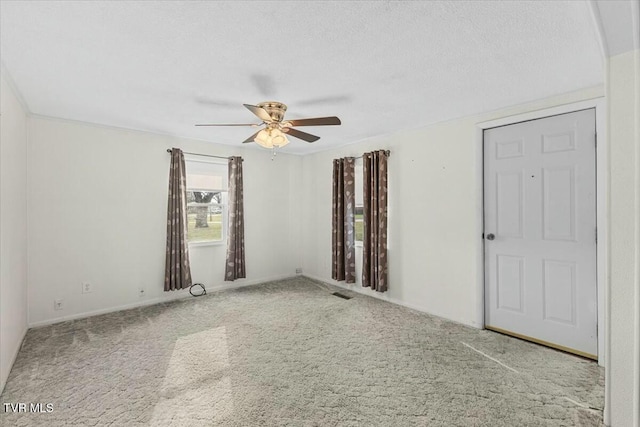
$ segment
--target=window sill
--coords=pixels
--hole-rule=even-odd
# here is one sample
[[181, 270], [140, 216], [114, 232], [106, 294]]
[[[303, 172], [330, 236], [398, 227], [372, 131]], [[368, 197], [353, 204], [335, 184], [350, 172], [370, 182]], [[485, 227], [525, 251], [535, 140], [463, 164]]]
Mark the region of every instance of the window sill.
[[196, 247], [220, 246], [224, 245], [227, 242], [223, 241], [202, 241], [200, 242], [189, 242], [188, 244], [189, 248]]

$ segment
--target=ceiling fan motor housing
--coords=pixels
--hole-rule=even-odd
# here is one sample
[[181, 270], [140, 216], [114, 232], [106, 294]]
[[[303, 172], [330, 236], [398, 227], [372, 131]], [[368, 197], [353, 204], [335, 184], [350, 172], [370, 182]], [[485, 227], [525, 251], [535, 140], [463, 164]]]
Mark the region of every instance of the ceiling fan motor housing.
[[283, 120], [287, 107], [286, 105], [280, 102], [274, 101], [266, 101], [268, 102], [263, 102], [257, 105], [257, 106], [262, 108], [267, 111], [267, 112], [274, 121], [279, 122]]

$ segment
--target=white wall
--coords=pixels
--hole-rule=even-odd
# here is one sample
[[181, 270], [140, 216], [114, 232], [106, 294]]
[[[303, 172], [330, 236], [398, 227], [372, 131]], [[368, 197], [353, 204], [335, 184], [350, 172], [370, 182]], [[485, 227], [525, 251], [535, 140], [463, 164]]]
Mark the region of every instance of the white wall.
[[27, 329], [27, 197], [26, 193], [27, 171], [27, 121], [26, 114], [20, 102], [8, 82], [3, 68], [0, 77], [0, 256], [0, 392], [2, 391]]
[[609, 58], [607, 96], [609, 110], [610, 184], [610, 270], [609, 308], [610, 318], [609, 331], [610, 362], [607, 374], [608, 392], [607, 399], [611, 426], [640, 426], [640, 276], [640, 73], [640, 50], [634, 50]]
[[[208, 289], [254, 283], [294, 275], [301, 262], [298, 233], [300, 226], [299, 202], [301, 157], [279, 154], [273, 162], [269, 151], [243, 148], [46, 118], [31, 117], [28, 146], [29, 172], [29, 324], [36, 325], [187, 295], [187, 291], [163, 292], [168, 174], [170, 157], [166, 149], [174, 146], [192, 152], [225, 156], [240, 155], [244, 157], [245, 216], [247, 279], [231, 282], [223, 282], [226, 245], [192, 247], [190, 251], [193, 280], [206, 284]], [[92, 282], [94, 289], [93, 293], [81, 294], [82, 281]], [[55, 299], [64, 299], [64, 310], [54, 311]], [[140, 298], [137, 292], [140, 286], [146, 287], [146, 297]]]
[[407, 131], [346, 146], [339, 149], [303, 157], [304, 183], [304, 219], [313, 226], [305, 227], [303, 234], [303, 274], [334, 284], [331, 278], [331, 199], [332, 159], [345, 156], [359, 156], [364, 152], [376, 149], [390, 149], [389, 168], [389, 216], [388, 231], [389, 263], [389, 292], [382, 294], [361, 287], [361, 248], [357, 249], [357, 283], [349, 288], [465, 324], [478, 327], [482, 322], [482, 294], [479, 288], [479, 278], [481, 258], [479, 247], [482, 225], [478, 214], [481, 201], [481, 187], [480, 174], [482, 150], [476, 139], [476, 123], [591, 98], [603, 97], [603, 87], [598, 87], [488, 114], [454, 120], [411, 131]]

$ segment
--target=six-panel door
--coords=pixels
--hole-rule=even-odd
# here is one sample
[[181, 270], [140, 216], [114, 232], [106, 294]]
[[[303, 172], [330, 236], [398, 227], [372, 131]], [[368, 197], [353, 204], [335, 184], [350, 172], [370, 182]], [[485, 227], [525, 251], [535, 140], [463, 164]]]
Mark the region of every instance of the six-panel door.
[[596, 203], [595, 110], [592, 109], [484, 130], [484, 183], [485, 235], [494, 234], [494, 240], [485, 240], [485, 325], [593, 356], [597, 356], [596, 253]]

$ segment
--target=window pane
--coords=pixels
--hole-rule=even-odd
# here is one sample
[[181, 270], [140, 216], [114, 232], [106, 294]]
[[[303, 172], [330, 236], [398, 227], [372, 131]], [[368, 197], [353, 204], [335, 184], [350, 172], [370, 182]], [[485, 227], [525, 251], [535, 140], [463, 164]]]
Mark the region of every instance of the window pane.
[[[207, 211], [208, 206], [204, 206], [204, 211], [198, 211], [194, 210], [192, 213], [188, 213], [188, 241], [191, 242], [218, 241], [222, 241], [222, 212], [216, 213], [212, 213]], [[198, 207], [197, 209], [202, 209]]]
[[354, 223], [355, 231], [355, 241], [363, 241], [364, 231], [364, 223], [363, 206], [356, 205], [355, 210], [355, 225]]
[[224, 232], [223, 221], [226, 216], [226, 194], [228, 169], [227, 164], [208, 162], [208, 161], [186, 160], [187, 172], [187, 216], [188, 222], [187, 233], [188, 242], [209, 242], [222, 241]]
[[192, 189], [187, 189], [187, 202], [188, 206], [194, 206], [212, 204], [221, 204], [223, 197], [221, 191], [196, 191]]
[[355, 241], [363, 241], [364, 233], [364, 223], [361, 219], [360, 221], [356, 220], [354, 225], [355, 227]]

